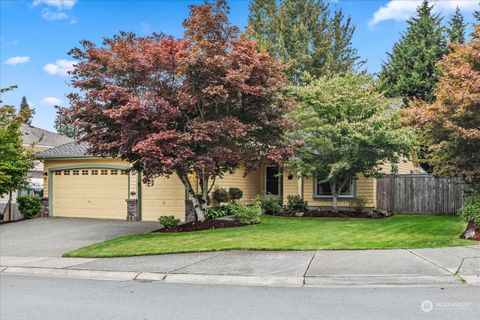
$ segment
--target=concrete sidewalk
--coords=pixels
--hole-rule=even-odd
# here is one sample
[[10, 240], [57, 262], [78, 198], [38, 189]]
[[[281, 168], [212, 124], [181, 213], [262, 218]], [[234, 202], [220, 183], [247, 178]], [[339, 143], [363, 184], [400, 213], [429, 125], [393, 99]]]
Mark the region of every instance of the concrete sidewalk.
[[148, 281], [159, 281], [173, 283], [197, 283], [260, 286], [322, 286], [417, 286], [480, 285], [480, 246], [431, 249], [361, 250], [351, 251], [231, 251], [132, 257], [100, 259], [0, 256], [0, 274], [19, 274], [53, 276], [72, 278], [125, 281], [131, 280]]

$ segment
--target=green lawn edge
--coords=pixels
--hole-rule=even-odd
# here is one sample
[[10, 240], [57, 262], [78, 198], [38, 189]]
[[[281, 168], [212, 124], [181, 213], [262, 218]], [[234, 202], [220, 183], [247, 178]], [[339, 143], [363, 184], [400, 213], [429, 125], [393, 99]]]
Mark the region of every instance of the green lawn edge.
[[475, 245], [472, 241], [459, 239], [459, 236], [465, 228], [466, 224], [458, 216], [441, 216], [397, 215], [389, 218], [379, 219], [307, 218], [263, 216], [261, 224], [244, 227], [225, 229], [208, 230], [184, 233], [144, 233], [120, 237], [87, 246], [65, 253], [64, 257], [104, 258], [183, 253], [210, 252], [233, 250], [272, 251], [342, 250], [412, 249]]

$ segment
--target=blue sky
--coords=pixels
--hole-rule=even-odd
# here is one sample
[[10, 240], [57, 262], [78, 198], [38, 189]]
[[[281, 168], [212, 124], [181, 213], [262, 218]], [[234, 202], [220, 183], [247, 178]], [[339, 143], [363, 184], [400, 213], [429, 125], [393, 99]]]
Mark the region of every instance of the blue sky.
[[[52, 129], [55, 116], [54, 104], [69, 105], [65, 95], [72, 91], [68, 84], [69, 78], [66, 73], [73, 63], [67, 53], [84, 38], [99, 44], [103, 37], [112, 35], [121, 30], [132, 31], [140, 35], [145, 35], [155, 31], [180, 37], [183, 33], [182, 22], [188, 15], [188, 4], [201, 4], [204, 1], [182, 0], [171, 1], [165, 0], [136, 1], [94, 0], [0, 0], [0, 88], [16, 84], [19, 88], [2, 96], [4, 103], [18, 106], [24, 94], [37, 111], [32, 124], [47, 129]], [[331, 6], [342, 8], [347, 15], [351, 15], [353, 21], [357, 28], [354, 37], [354, 44], [362, 58], [367, 60], [367, 71], [374, 73], [380, 70], [382, 60], [405, 28], [405, 21], [414, 11], [420, 0], [330, 0]], [[472, 13], [478, 6], [478, 0], [437, 0], [437, 10], [447, 17], [451, 15], [457, 5], [461, 7], [467, 22], [473, 22]], [[243, 29], [247, 23], [249, 0], [230, 0], [231, 14], [230, 21]]]

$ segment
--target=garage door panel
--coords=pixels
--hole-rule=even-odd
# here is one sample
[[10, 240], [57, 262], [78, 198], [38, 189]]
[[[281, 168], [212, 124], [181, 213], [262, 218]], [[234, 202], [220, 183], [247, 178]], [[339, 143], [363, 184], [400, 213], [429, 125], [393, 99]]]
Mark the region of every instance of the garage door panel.
[[142, 185], [142, 220], [149, 221], [156, 221], [161, 216], [172, 215], [178, 218], [183, 222], [185, 218], [185, 193], [183, 185], [177, 176], [172, 176], [168, 178], [160, 177], [155, 179], [153, 186]]
[[[112, 175], [108, 169], [108, 175], [63, 175], [53, 175], [53, 216], [78, 217], [101, 218], [125, 219], [127, 212], [127, 205], [125, 200], [128, 196], [128, 175]], [[94, 169], [100, 173], [100, 169]]]

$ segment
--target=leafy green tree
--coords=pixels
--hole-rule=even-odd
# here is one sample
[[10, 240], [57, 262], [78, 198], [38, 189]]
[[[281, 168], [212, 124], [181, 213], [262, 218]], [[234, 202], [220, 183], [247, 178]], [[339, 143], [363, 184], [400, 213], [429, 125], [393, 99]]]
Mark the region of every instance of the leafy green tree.
[[465, 41], [465, 29], [466, 25], [465, 25], [463, 16], [460, 10], [458, 6], [455, 13], [449, 22], [449, 27], [447, 31], [448, 32], [449, 40], [452, 43], [458, 43], [463, 44]]
[[412, 98], [417, 98], [430, 102], [434, 99], [433, 92], [438, 74], [435, 64], [440, 60], [447, 51], [447, 47], [440, 16], [432, 13], [433, 5], [431, 7], [427, 0], [424, 0], [421, 5], [417, 8], [417, 15], [407, 20], [408, 28], [399, 41], [395, 43], [391, 53], [388, 53], [388, 60], [384, 62], [379, 76], [380, 80], [380, 89], [389, 97], [402, 97], [405, 103]]
[[74, 125], [73, 121], [64, 108], [56, 105], [55, 107], [56, 111], [56, 118], [54, 121], [54, 127], [57, 132], [58, 133], [74, 139], [80, 138], [79, 132], [78, 128]]
[[23, 96], [21, 101], [20, 108], [20, 113], [29, 113], [30, 115], [30, 117], [25, 120], [26, 122], [26, 124], [31, 125], [31, 121], [34, 114], [35, 114], [35, 110], [29, 106], [28, 102], [25, 96]]
[[[12, 192], [19, 189], [25, 185], [27, 180], [27, 172], [34, 167], [33, 158], [33, 153], [22, 146], [20, 127], [25, 121], [31, 117], [31, 112], [27, 109], [22, 110], [17, 113], [14, 106], [4, 105], [0, 107], [0, 198], [8, 194], [8, 201], [1, 215], [4, 216], [6, 211], [10, 206], [12, 199]], [[0, 89], [0, 95], [15, 88], [15, 86], [3, 89]]]
[[346, 18], [341, 10], [332, 12], [327, 4], [322, 0], [282, 0], [278, 2], [274, 0], [253, 0], [250, 5], [250, 10], [248, 32], [251, 37], [256, 40], [257, 44], [269, 51], [272, 56], [286, 63], [286, 74], [291, 81], [298, 84], [303, 74], [307, 72], [316, 77], [326, 74], [327, 72], [340, 73], [348, 72], [361, 64], [357, 50], [352, 45], [352, 38], [355, 30], [350, 17]]
[[317, 79], [306, 78], [301, 86], [290, 88], [289, 92], [299, 103], [299, 107], [289, 113], [289, 118], [295, 122], [294, 129], [288, 131], [286, 136], [299, 146], [296, 157], [287, 162], [287, 168], [305, 177], [316, 176], [321, 182], [330, 184], [333, 198], [333, 208], [337, 211], [337, 199], [340, 192], [347, 184], [359, 174], [374, 176], [380, 174], [380, 166], [386, 162], [397, 163], [401, 157], [409, 156], [412, 151], [413, 141], [410, 129], [401, 126], [399, 114], [392, 106], [391, 101], [376, 91], [374, 81], [368, 76], [349, 73], [343, 76], [324, 76]]

